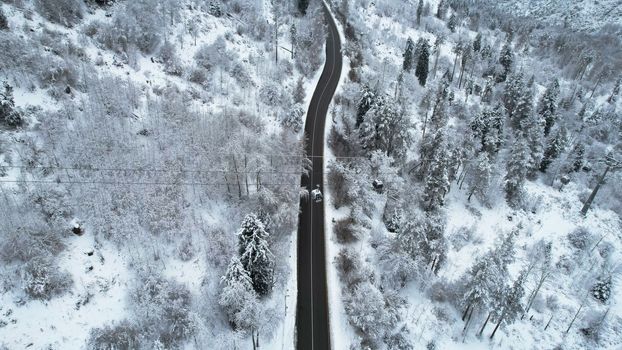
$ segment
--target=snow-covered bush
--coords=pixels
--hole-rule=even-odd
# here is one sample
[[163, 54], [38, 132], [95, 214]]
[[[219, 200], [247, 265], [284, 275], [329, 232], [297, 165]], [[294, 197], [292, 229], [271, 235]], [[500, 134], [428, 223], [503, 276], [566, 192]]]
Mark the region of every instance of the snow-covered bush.
[[204, 87], [207, 87], [209, 82], [208, 77], [209, 79], [209, 71], [206, 69], [202, 67], [192, 67], [188, 75], [188, 79], [189, 81], [200, 85]]
[[399, 310], [404, 306], [405, 301], [395, 294], [391, 292], [384, 294], [368, 281], [355, 285], [352, 290], [345, 295], [344, 300], [344, 307], [350, 323], [358, 330], [363, 338], [368, 340], [373, 344], [380, 343], [385, 336], [399, 320]]
[[169, 74], [177, 76], [181, 76], [183, 72], [183, 68], [182, 66], [175, 47], [171, 42], [167, 41], [159, 48], [158, 58], [162, 63], [164, 67], [164, 71]]
[[334, 225], [334, 233], [338, 243], [351, 243], [359, 239], [357, 230], [354, 224], [354, 220], [348, 217], [348, 218], [338, 220]]
[[83, 17], [84, 9], [84, 3], [80, 0], [35, 0], [35, 8], [39, 14], [50, 21], [70, 27], [72, 27], [80, 22]]
[[303, 108], [299, 105], [295, 105], [290, 112], [286, 114], [282, 120], [282, 124], [286, 127], [292, 130], [293, 132], [298, 133], [302, 128], [304, 123], [303, 118], [305, 113]]
[[259, 89], [259, 97], [263, 103], [269, 106], [277, 106], [281, 104], [283, 98], [282, 94], [281, 87], [273, 83], [267, 83]]
[[159, 7], [149, 1], [142, 0], [136, 1], [124, 2], [116, 8], [111, 22], [100, 29], [96, 38], [108, 48], [118, 53], [130, 54], [133, 46], [134, 47], [145, 53], [151, 53], [160, 43], [162, 39], [162, 33], [166, 26], [166, 21]]
[[141, 333], [145, 339], [157, 339], [167, 348], [175, 347], [179, 342], [193, 334], [195, 327], [194, 317], [190, 310], [192, 296], [188, 288], [174, 281], [168, 280], [143, 270], [140, 274], [140, 280], [130, 296]]
[[373, 273], [367, 265], [363, 263], [359, 254], [356, 250], [349, 248], [343, 248], [335, 258], [334, 262], [337, 270], [343, 280], [350, 289], [357, 284], [374, 279]]
[[102, 328], [91, 329], [88, 345], [89, 349], [98, 350], [123, 349], [132, 349], [137, 348], [140, 343], [141, 332], [136, 325], [127, 320], [125, 320], [115, 325], [107, 325]]
[[234, 64], [230, 74], [238, 83], [241, 87], [246, 88], [255, 86], [255, 82], [254, 82], [245, 65], [238, 63]]
[[177, 251], [178, 258], [183, 261], [188, 261], [192, 259], [195, 255], [195, 249], [193, 244], [191, 235], [187, 235], [186, 237], [182, 239]]
[[57, 232], [51, 231], [46, 229], [40, 231], [28, 229], [20, 229], [13, 231], [5, 232], [0, 249], [0, 259], [8, 263], [17, 261], [25, 263], [33, 260], [39, 257], [46, 257], [55, 256], [64, 250], [65, 246]]
[[332, 204], [337, 208], [351, 204], [354, 200], [351, 196], [350, 186], [352, 185], [348, 175], [348, 170], [340, 162], [336, 162], [331, 161], [328, 166], [327, 180], [331, 190], [333, 203]]
[[55, 296], [63, 294], [72, 286], [73, 282], [70, 273], [59, 271], [57, 266], [48, 258], [44, 257], [37, 257], [27, 262], [22, 272], [22, 276], [24, 285], [24, 289], [27, 295], [34, 299], [48, 300]]
[[584, 251], [590, 245], [593, 240], [593, 235], [588, 228], [581, 226], [570, 232], [567, 237], [569, 242], [571, 246], [581, 251]]

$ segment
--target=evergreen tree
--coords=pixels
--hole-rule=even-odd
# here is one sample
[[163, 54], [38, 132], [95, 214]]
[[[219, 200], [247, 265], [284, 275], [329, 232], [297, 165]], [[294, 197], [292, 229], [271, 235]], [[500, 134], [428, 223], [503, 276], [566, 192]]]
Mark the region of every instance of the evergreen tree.
[[257, 310], [259, 305], [255, 291], [253, 290], [252, 281], [247, 271], [242, 264], [239, 258], [233, 257], [230, 262], [224, 275], [221, 279], [221, 284], [224, 285], [219, 297], [219, 303], [226, 313], [231, 323], [236, 329], [245, 330], [251, 329], [256, 321]]
[[475, 139], [479, 141], [481, 145], [480, 149], [488, 153], [490, 157], [494, 156], [499, 150], [501, 145], [503, 129], [503, 120], [502, 107], [498, 105], [494, 108], [486, 108], [479, 114], [471, 120], [470, 127], [474, 134]]
[[549, 166], [562, 152], [566, 142], [566, 132], [564, 128], [561, 128], [557, 133], [554, 138], [550, 140], [549, 144], [546, 149], [542, 160], [540, 163], [540, 172], [546, 172]]
[[410, 72], [412, 68], [413, 60], [414, 56], [413, 55], [414, 47], [414, 43], [413, 41], [410, 37], [407, 39], [405, 51], [403, 55], [404, 60], [403, 63], [403, 70], [407, 72]]
[[438, 4], [436, 15], [436, 17], [442, 20], [444, 20], [444, 19], [446, 16], [448, 5], [445, 0], [440, 0]]
[[447, 26], [453, 34], [455, 31], [456, 27], [458, 23], [458, 19], [454, 12], [450, 16], [449, 20], [447, 22]]
[[13, 89], [8, 83], [4, 82], [4, 91], [0, 91], [0, 121], [11, 127], [17, 127], [21, 125], [23, 121], [21, 113], [16, 109], [13, 94]]
[[446, 259], [447, 247], [447, 243], [444, 234], [446, 222], [441, 213], [435, 212], [427, 212], [409, 217], [401, 223], [396, 235], [397, 240], [402, 250], [410, 256], [415, 261], [422, 261], [427, 265], [436, 273]]
[[524, 282], [526, 275], [526, 271], [521, 271], [521, 272], [516, 280], [508, 291], [501, 305], [502, 306], [502, 310], [495, 327], [490, 337], [492, 339], [502, 322], [510, 323], [517, 319], [523, 312], [523, 308], [521, 300], [524, 295]]
[[435, 57], [435, 61], [433, 69], [433, 77], [435, 77], [438, 61], [440, 55], [441, 47], [445, 40], [445, 36], [439, 33], [436, 37], [435, 40], [433, 48], [433, 52]]
[[369, 87], [366, 84], [363, 88], [362, 94], [358, 104], [357, 111], [356, 127], [358, 128], [363, 122], [365, 114], [376, 104], [379, 104], [379, 101], [377, 101], [376, 92]]
[[532, 101], [532, 90], [526, 85], [522, 71], [517, 74], [512, 75], [505, 85], [502, 98], [505, 108], [508, 114], [508, 118], [512, 127], [519, 130], [522, 126], [527, 118], [531, 115], [533, 107]]
[[433, 211], [444, 205], [444, 198], [449, 189], [448, 158], [445, 128], [441, 128], [436, 131], [432, 145], [434, 152], [432, 152], [432, 157], [429, 161], [427, 176], [425, 178], [425, 185], [423, 197], [424, 207], [426, 211]]
[[416, 16], [417, 26], [419, 26], [421, 21], [421, 17], [423, 10], [423, 0], [419, 0], [416, 12]]
[[486, 193], [490, 185], [491, 180], [492, 176], [492, 169], [488, 154], [485, 152], [481, 152], [475, 162], [471, 175], [468, 179], [469, 191], [468, 201], [470, 201], [472, 196], [475, 194], [480, 200], [484, 200], [486, 197]]
[[390, 97], [386, 96], [383, 98], [378, 98], [379, 102], [370, 109], [365, 115], [363, 123], [359, 126], [359, 135], [362, 146], [369, 152], [376, 150], [382, 150], [389, 156], [399, 159], [403, 157], [410, 143], [410, 124], [408, 118], [406, 118], [394, 108], [395, 103]]
[[573, 148], [572, 154], [573, 154], [572, 164], [571, 169], [573, 172], [577, 172], [581, 170], [583, 167], [585, 163], [584, 159], [585, 151], [585, 146], [581, 143], [577, 143]]
[[506, 200], [511, 207], [517, 207], [522, 198], [523, 188], [527, 174], [527, 165], [529, 161], [529, 148], [526, 142], [525, 138], [519, 136], [515, 140], [511, 150], [510, 158], [507, 163], [507, 173], [504, 178], [505, 182], [504, 188], [505, 192]]
[[622, 76], [616, 80], [616, 82], [612, 90], [612, 92], [608, 98], [607, 101], [611, 104], [615, 103], [616, 100], [620, 90], [620, 88], [622, 84]]
[[417, 64], [415, 72], [415, 75], [418, 79], [420, 85], [425, 86], [428, 74], [429, 58], [429, 45], [426, 39], [420, 48], [419, 53], [417, 60]]
[[557, 110], [557, 100], [559, 95], [560, 89], [559, 83], [557, 79], [554, 79], [548, 86], [543, 95], [540, 101], [538, 109], [538, 113], [545, 121], [544, 136], [547, 137], [557, 118], [556, 114]]
[[481, 41], [482, 37], [481, 33], [477, 33], [477, 34], [473, 42], [473, 46], [472, 44], [473, 50], [475, 52], [479, 52], [481, 48]]
[[544, 121], [537, 115], [531, 112], [521, 123], [521, 128], [523, 131], [519, 137], [522, 137], [526, 139], [529, 149], [529, 157], [526, 165], [528, 172], [528, 177], [533, 178], [539, 168], [544, 155]]
[[304, 83], [302, 78], [299, 78], [296, 85], [293, 96], [294, 100], [295, 103], [300, 104], [304, 103], [305, 95]]
[[309, 0], [298, 0], [298, 8], [299, 12], [303, 15], [306, 15], [306, 12], [308, 8], [309, 2]]
[[4, 30], [8, 29], [8, 21], [1, 7], [0, 8], [0, 30]]
[[248, 272], [251, 279], [254, 290], [261, 296], [266, 295], [271, 291], [273, 284], [273, 261], [274, 257], [269, 248], [269, 245], [267, 240], [269, 235], [260, 219], [255, 214], [249, 214], [243, 220], [241, 229], [238, 233], [239, 243], [239, 253], [241, 263]]
[[504, 44], [500, 54], [499, 61], [502, 67], [502, 71], [497, 75], [497, 82], [504, 82], [511, 70], [514, 59], [509, 41]]

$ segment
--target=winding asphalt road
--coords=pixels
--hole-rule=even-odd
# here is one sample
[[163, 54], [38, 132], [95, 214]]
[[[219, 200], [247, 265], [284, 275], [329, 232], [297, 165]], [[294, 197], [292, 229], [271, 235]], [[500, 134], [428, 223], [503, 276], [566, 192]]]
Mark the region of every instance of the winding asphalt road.
[[[330, 350], [330, 332], [328, 306], [325, 242], [324, 217], [324, 202], [316, 203], [309, 198], [300, 200], [300, 208], [298, 232], [298, 288], [296, 314], [296, 349], [301, 350]], [[327, 112], [340, 78], [342, 66], [341, 45], [336, 25], [325, 7], [325, 14], [328, 25], [328, 29], [326, 45], [326, 61], [320, 78], [310, 103], [305, 126], [305, 136], [307, 137], [306, 154], [312, 157], [312, 170], [308, 176], [302, 175], [301, 185], [311, 191], [317, 184], [323, 187], [324, 133]]]

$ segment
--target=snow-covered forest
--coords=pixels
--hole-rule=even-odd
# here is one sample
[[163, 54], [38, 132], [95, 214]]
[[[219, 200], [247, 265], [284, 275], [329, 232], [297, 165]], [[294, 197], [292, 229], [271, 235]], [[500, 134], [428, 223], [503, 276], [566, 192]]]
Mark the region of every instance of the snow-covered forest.
[[290, 258], [296, 231], [301, 172], [305, 168], [301, 129], [309, 94], [322, 64], [325, 30], [320, 3], [308, 4], [304, 16], [295, 3], [283, 1], [234, 0], [220, 1], [186, 0], [3, 0], [0, 5], [0, 349], [175, 349], [249, 349], [256, 345], [292, 348], [295, 261]]
[[[0, 0], [0, 349], [295, 349], [296, 241], [300, 198], [309, 195], [299, 184], [310, 163], [304, 152], [306, 112], [323, 65], [327, 30], [321, 1], [297, 0]], [[327, 119], [323, 190], [326, 215], [328, 288], [332, 347], [337, 350], [490, 349], [616, 349], [622, 347], [622, 5], [616, 0], [429, 0], [327, 0], [341, 32], [344, 70]]]
[[340, 0], [333, 5], [342, 26], [349, 69], [331, 111], [332, 126], [326, 132], [332, 157], [326, 163], [329, 209], [327, 224], [332, 232], [329, 249], [333, 340], [335, 349], [616, 349], [622, 346], [622, 254], [622, 142], [620, 82], [622, 77], [622, 9], [616, 1], [575, 1], [570, 8], [565, 1], [466, 1], [456, 0], [368, 1]]

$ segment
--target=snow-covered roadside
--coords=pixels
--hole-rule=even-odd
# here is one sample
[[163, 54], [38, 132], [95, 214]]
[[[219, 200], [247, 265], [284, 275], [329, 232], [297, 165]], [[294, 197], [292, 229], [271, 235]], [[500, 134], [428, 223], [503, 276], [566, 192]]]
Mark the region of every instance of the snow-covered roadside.
[[[335, 209], [332, 204], [332, 194], [329, 187], [326, 183], [326, 177], [324, 177], [325, 217], [326, 260], [329, 313], [331, 344], [332, 349], [349, 349], [352, 342], [351, 340], [356, 336], [353, 329], [349, 326], [347, 318], [345, 314], [341, 290], [341, 286], [338, 274], [333, 262], [339, 251], [339, 247], [334, 239], [333, 226], [332, 221], [345, 217], [350, 214], [347, 208]], [[327, 174], [327, 166], [330, 161], [334, 161], [335, 157], [327, 142], [332, 124], [327, 123], [324, 132], [324, 147], [323, 170], [324, 174]], [[342, 89], [344, 80], [346, 79], [347, 73], [346, 67], [350, 66], [349, 59], [343, 55], [343, 63], [340, 78], [335, 94], [339, 93]], [[338, 31], [342, 48], [345, 44], [345, 35], [328, 4], [324, 1], [335, 24]], [[333, 119], [327, 115], [327, 119], [332, 121]], [[329, 114], [331, 109], [329, 106]]]

